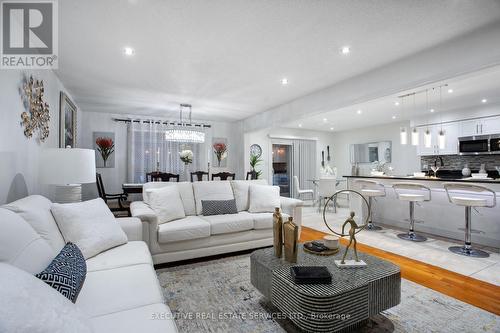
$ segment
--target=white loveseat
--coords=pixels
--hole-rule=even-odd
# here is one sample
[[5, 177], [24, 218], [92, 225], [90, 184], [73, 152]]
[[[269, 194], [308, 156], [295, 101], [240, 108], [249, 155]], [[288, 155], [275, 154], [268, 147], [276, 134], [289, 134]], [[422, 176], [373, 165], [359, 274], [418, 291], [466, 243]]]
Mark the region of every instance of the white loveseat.
[[[131, 215], [140, 218], [143, 223], [143, 231], [144, 239], [148, 245], [155, 264], [170, 262], [208, 256], [268, 246], [273, 244], [273, 233], [272, 229], [273, 213], [249, 213], [249, 184], [268, 184], [261, 180], [248, 181], [236, 180], [234, 181], [205, 181], [192, 183], [188, 182], [153, 182], [144, 184], [143, 193], [143, 201], [131, 202]], [[167, 186], [177, 186], [181, 199], [186, 217], [169, 222], [160, 224], [154, 210], [148, 204], [148, 190]], [[225, 200], [235, 198], [238, 214], [202, 216], [201, 200]], [[300, 227], [302, 218], [302, 201], [296, 199], [281, 197], [280, 202], [284, 217], [292, 216], [296, 224]]]
[[[110, 249], [87, 260], [87, 275], [80, 293], [74, 306], [82, 310], [94, 332], [178, 332], [169, 309], [164, 303], [163, 297], [147, 245], [142, 240], [142, 224], [137, 218], [122, 218], [117, 220], [128, 237], [128, 243]], [[44, 197], [33, 195], [0, 207], [0, 261], [14, 266], [34, 275], [45, 269], [63, 247], [65, 242], [50, 211], [51, 202]], [[21, 307], [10, 311], [24, 311]], [[30, 313], [23, 313], [23, 316], [30, 317]], [[73, 306], [70, 301], [67, 306]]]

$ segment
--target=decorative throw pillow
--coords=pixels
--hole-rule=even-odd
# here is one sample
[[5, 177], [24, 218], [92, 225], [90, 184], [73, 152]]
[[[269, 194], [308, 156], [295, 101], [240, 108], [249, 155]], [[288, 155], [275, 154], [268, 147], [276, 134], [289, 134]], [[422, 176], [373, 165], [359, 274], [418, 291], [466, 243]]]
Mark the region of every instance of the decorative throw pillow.
[[45, 283], [31, 274], [6, 263], [0, 263], [0, 332], [22, 332], [39, 333], [43, 332], [58, 333], [76, 332], [81, 333], [89, 333], [93, 331], [89, 318], [81, 309]]
[[87, 268], [85, 260], [82, 253], [76, 245], [72, 243], [67, 243], [46, 269], [35, 276], [42, 280], [74, 303], [75, 303], [86, 277]]
[[64, 204], [53, 204], [51, 208], [52, 213], [66, 242], [71, 242], [77, 245], [86, 259], [90, 258], [102, 252], [114, 247], [127, 243], [127, 237], [112, 213], [106, 204], [101, 198], [96, 199], [83, 202]]
[[202, 200], [202, 215], [207, 216], [213, 215], [236, 214], [238, 213], [235, 199], [230, 200]]
[[158, 224], [164, 223], [183, 218], [185, 217], [185, 213], [183, 204], [181, 199], [179, 189], [175, 186], [167, 186], [161, 188], [151, 189], [147, 190], [148, 195], [149, 199], [149, 204], [151, 208], [157, 215]]
[[276, 207], [280, 207], [280, 190], [278, 186], [259, 185], [251, 184], [249, 188], [249, 212], [254, 213], [262, 213], [266, 212], [273, 213]]
[[260, 179], [256, 180], [235, 180], [231, 181], [231, 185], [234, 193], [234, 197], [236, 201], [236, 205], [238, 210], [238, 212], [243, 211], [247, 211], [249, 208], [249, 186], [252, 184], [267, 185], [267, 181], [264, 179]]

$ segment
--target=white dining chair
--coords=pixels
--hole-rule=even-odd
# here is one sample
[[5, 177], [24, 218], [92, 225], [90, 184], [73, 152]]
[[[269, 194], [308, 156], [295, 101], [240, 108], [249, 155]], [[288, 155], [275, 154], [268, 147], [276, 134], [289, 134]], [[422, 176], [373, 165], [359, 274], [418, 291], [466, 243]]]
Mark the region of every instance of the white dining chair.
[[294, 186], [297, 194], [295, 198], [305, 200], [303, 196], [308, 197], [310, 198], [308, 199], [314, 201], [314, 190], [310, 189], [300, 189], [300, 185], [299, 180], [297, 176], [293, 176]]
[[[318, 211], [321, 212], [322, 206], [322, 202], [326, 202], [326, 200], [334, 195], [336, 191], [336, 186], [337, 180], [334, 178], [321, 178], [318, 182], [318, 194], [319, 192], [318, 199], [319, 202], [318, 207]], [[333, 203], [333, 209], [335, 213], [336, 211], [336, 198], [334, 198]]]

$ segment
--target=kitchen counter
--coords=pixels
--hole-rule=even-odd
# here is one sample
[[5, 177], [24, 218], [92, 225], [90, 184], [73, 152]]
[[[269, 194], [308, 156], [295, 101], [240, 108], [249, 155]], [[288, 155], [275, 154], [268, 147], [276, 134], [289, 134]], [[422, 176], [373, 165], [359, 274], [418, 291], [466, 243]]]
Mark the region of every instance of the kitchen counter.
[[494, 179], [481, 179], [461, 178], [435, 177], [425, 177], [403, 176], [373, 176], [342, 176], [348, 178], [366, 178], [383, 179], [402, 180], [425, 181], [451, 182], [456, 182], [477, 183], [487, 183], [500, 184], [500, 178]]
[[[424, 221], [422, 223], [415, 223], [415, 231], [454, 239], [463, 243], [464, 236], [465, 214], [464, 207], [450, 203], [443, 184], [453, 182], [474, 184], [488, 188], [496, 192], [497, 200], [496, 206], [492, 208], [480, 208], [473, 210], [472, 223], [472, 228], [480, 232], [471, 234], [473, 243], [500, 248], [500, 180], [481, 180], [477, 179], [471, 180], [448, 178], [398, 176], [344, 176], [347, 180], [347, 188], [359, 191], [359, 187], [356, 183], [356, 179], [372, 179], [383, 185], [387, 196], [376, 198], [373, 203], [373, 223], [380, 223], [390, 228], [392, 226], [407, 230], [409, 226], [409, 211], [408, 202], [399, 200], [395, 194], [392, 185], [399, 182], [413, 182], [420, 183], [431, 190], [431, 201], [419, 203], [415, 208], [415, 219]], [[363, 203], [360, 197], [353, 195], [350, 199], [350, 207], [361, 220], [365, 218], [367, 213], [366, 207], [362, 208]], [[486, 194], [476, 194], [481, 196]]]

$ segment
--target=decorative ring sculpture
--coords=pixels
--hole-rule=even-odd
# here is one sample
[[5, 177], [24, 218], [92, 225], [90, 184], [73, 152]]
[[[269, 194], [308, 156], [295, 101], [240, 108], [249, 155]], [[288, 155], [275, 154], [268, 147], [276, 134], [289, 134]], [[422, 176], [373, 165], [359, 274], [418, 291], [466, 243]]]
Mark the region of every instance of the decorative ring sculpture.
[[[345, 189], [347, 190], [342, 190], [338, 191], [328, 198], [325, 204], [323, 211], [323, 220], [328, 229], [335, 234], [340, 237], [346, 236], [350, 236], [347, 234], [339, 233], [335, 231], [329, 226], [327, 221], [326, 218], [326, 210], [328, 206], [328, 204], [336, 198], [339, 194], [346, 193], [354, 193], [360, 196], [361, 197], [368, 208], [368, 212], [370, 213], [369, 204], [367, 200], [360, 192], [353, 190]], [[355, 234], [359, 233], [362, 230], [368, 225], [370, 214], [368, 213], [364, 224], [355, 232]]]

